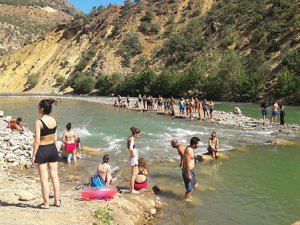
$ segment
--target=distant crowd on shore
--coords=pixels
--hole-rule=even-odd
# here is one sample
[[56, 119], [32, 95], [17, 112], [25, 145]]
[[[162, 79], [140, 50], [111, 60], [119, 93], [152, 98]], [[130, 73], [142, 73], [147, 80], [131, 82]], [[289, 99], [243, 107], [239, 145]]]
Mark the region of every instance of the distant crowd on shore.
[[150, 111], [157, 110], [157, 112], [162, 112], [171, 116], [175, 116], [175, 107], [178, 107], [179, 113], [180, 116], [184, 116], [188, 117], [192, 119], [196, 114], [199, 120], [206, 118], [211, 119], [213, 116], [214, 107], [214, 103], [212, 100], [208, 101], [205, 98], [202, 102], [197, 98], [192, 97], [188, 98], [180, 98], [177, 106], [175, 99], [172, 97], [168, 98], [164, 98], [160, 95], [156, 98], [150, 95], [145, 95], [141, 96], [139, 93], [138, 97], [133, 106], [131, 104], [131, 96], [124, 97], [120, 96], [119, 94], [114, 103], [114, 107], [125, 108], [140, 108], [146, 111]]
[[[131, 104], [131, 100], [132, 98], [128, 95], [125, 97], [118, 95], [114, 103], [114, 107], [125, 108], [135, 108], [142, 109], [146, 111], [154, 111], [161, 112], [168, 115], [175, 116], [175, 107], [178, 107], [179, 116], [185, 116], [192, 119], [196, 115], [200, 121], [203, 118], [212, 119], [214, 110], [214, 104], [213, 100], [209, 100], [205, 99], [201, 102], [197, 97], [180, 98], [177, 104], [173, 97], [168, 98], [164, 98], [160, 95], [156, 98], [150, 95], [143, 95], [139, 94], [133, 106]], [[285, 105], [283, 101], [279, 102], [275, 100], [272, 106], [272, 111], [270, 119], [270, 125], [275, 125], [277, 122], [277, 118], [279, 114], [280, 120], [280, 125], [285, 125]], [[267, 120], [268, 110], [270, 108], [270, 104], [265, 99], [260, 105], [263, 122], [263, 124], [267, 124]], [[232, 112], [236, 115], [241, 115], [242, 113], [239, 107], [234, 107]]]

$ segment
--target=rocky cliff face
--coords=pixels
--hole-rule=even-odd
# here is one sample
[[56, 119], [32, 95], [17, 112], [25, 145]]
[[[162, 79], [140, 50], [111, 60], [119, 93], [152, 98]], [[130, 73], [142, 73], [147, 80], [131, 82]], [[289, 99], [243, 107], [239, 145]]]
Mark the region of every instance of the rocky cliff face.
[[[299, 52], [299, 41], [300, 33], [297, 27], [297, 15], [290, 11], [291, 7], [278, 0], [275, 4], [264, 1], [260, 3], [232, 1], [229, 5], [226, 1], [202, 0], [163, 0], [150, 2], [145, 1], [128, 6], [113, 6], [97, 11], [89, 18], [85, 16], [80, 19], [60, 25], [50, 32], [12, 53], [0, 58], [0, 92], [19, 92], [28, 91], [33, 92], [52, 93], [62, 91], [57, 78], [68, 79], [77, 71], [82, 72], [91, 72], [95, 78], [100, 74], [111, 74], [117, 72], [128, 74], [146, 66], [159, 73], [167, 68], [173, 66], [180, 71], [187, 69], [193, 59], [202, 57], [209, 62], [213, 58], [217, 62], [223, 61], [217, 57], [228, 49], [234, 51], [241, 57], [249, 61], [257, 59], [261, 71], [266, 74], [270, 74], [266, 83], [267, 91], [271, 89], [273, 84], [276, 80], [276, 74], [282, 66], [282, 62], [289, 52]], [[193, 46], [188, 49], [189, 60], [183, 60], [173, 63], [169, 51], [174, 47], [173, 58], [186, 49], [187, 42], [182, 42], [183, 37], [192, 33], [190, 40]], [[141, 47], [137, 52], [132, 53], [132, 46], [137, 43], [131, 43], [124, 47], [124, 42], [129, 34], [137, 34]], [[28, 79], [29, 75], [35, 75], [38, 84], [29, 88]], [[281, 14], [279, 20], [276, 16], [276, 12], [279, 8], [288, 14]], [[173, 34], [179, 34], [184, 30], [183, 34], [173, 38]], [[168, 40], [168, 51], [165, 49]], [[17, 42], [12, 39], [9, 43]], [[256, 57], [262, 55], [263, 59]], [[198, 30], [198, 24], [202, 25]], [[192, 21], [196, 21], [193, 26]], [[214, 68], [211, 64], [209, 68]], [[206, 71], [208, 76], [210, 71]]]
[[5, 0], [0, 0], [0, 55], [10, 52], [21, 47], [25, 44], [30, 43], [40, 37], [46, 32], [52, 29], [59, 23], [68, 22], [72, 19], [74, 15], [82, 13], [81, 12], [65, 0], [61, 1], [55, 1], [43, 0], [35, 1], [31, 0], [27, 1]]

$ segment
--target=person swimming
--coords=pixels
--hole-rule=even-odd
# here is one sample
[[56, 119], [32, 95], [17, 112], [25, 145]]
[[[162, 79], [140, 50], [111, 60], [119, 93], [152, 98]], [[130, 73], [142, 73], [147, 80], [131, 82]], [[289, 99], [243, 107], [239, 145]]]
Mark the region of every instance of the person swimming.
[[138, 161], [138, 173], [135, 180], [134, 187], [135, 190], [138, 190], [149, 187], [148, 186], [148, 181], [147, 176], [149, 172], [147, 165], [147, 163], [145, 159], [143, 158], [139, 158]]

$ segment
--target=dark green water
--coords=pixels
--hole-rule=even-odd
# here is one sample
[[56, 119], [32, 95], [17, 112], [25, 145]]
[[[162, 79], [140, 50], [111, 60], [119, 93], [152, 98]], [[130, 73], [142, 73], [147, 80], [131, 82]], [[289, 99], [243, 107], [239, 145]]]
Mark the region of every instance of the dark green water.
[[[195, 121], [176, 120], [169, 118], [146, 113], [121, 112], [116, 109], [98, 104], [81, 101], [63, 100], [63, 103], [54, 108], [54, 115], [59, 125], [58, 126], [60, 137], [64, 129], [65, 124], [72, 121], [74, 129], [82, 139], [82, 145], [97, 147], [111, 154], [111, 165], [120, 167], [129, 178], [128, 155], [126, 147], [126, 139], [130, 135], [129, 126], [136, 126], [142, 129], [142, 136], [137, 142], [138, 152], [150, 162], [150, 186], [158, 184], [169, 205], [162, 213], [162, 217], [155, 220], [157, 224], [279, 224], [289, 224], [295, 220], [300, 219], [300, 178], [300, 147], [296, 145], [287, 147], [269, 146], [264, 144], [267, 139], [279, 139], [300, 140], [297, 134], [286, 136], [274, 136], [266, 132], [257, 132], [243, 131]], [[183, 201], [184, 190], [177, 153], [169, 144], [171, 138], [176, 138], [186, 144], [192, 136], [200, 136], [202, 143], [197, 153], [205, 152], [209, 135], [213, 131], [217, 131], [221, 145], [221, 150], [226, 151], [229, 158], [211, 162], [197, 164], [196, 170], [199, 183], [199, 188], [193, 195], [190, 202]], [[32, 130], [34, 122], [38, 117], [37, 108], [38, 99], [0, 98], [0, 110], [4, 110], [6, 115], [21, 116]], [[75, 179], [78, 183], [87, 182], [88, 177], [93, 174], [100, 159], [99, 154], [95, 156], [89, 155], [75, 166], [68, 167], [64, 163], [60, 163], [60, 175], [66, 185], [73, 185]], [[252, 115], [257, 112], [259, 118], [260, 109], [256, 106], [249, 104], [238, 105], [244, 114]], [[227, 111], [232, 109], [235, 104], [227, 103], [218, 103], [215, 108]], [[299, 123], [296, 119], [299, 108], [294, 107], [290, 111], [292, 119]]]

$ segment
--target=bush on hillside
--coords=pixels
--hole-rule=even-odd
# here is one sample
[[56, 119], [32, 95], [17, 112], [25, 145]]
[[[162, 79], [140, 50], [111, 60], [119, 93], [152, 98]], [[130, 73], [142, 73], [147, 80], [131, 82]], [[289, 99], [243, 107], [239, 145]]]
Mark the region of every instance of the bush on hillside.
[[30, 74], [27, 78], [27, 84], [26, 82], [27, 88], [27, 89], [31, 89], [35, 87], [37, 84], [39, 80], [39, 75], [37, 74]]
[[129, 67], [131, 58], [141, 53], [143, 49], [143, 47], [141, 43], [140, 44], [139, 36], [135, 33], [128, 33], [124, 38], [119, 47], [118, 53], [123, 57], [123, 65], [127, 67]]
[[66, 80], [64, 76], [60, 75], [56, 78], [56, 82], [57, 86], [61, 86], [65, 84], [66, 82]]
[[292, 103], [293, 99], [300, 101], [300, 93], [299, 89], [300, 81], [299, 77], [298, 77], [293, 73], [286, 69], [284, 69], [278, 74], [278, 78], [277, 82], [274, 87], [273, 90], [274, 95], [278, 98], [282, 98], [291, 103]]
[[159, 33], [160, 28], [161, 27], [157, 24], [146, 22], [141, 22], [139, 27], [138, 28], [141, 33], [148, 35], [155, 35]]
[[152, 13], [148, 11], [140, 20], [142, 22], [146, 22], [151, 23], [153, 19], [153, 17]]
[[71, 87], [73, 88], [75, 93], [78, 94], [87, 94], [91, 92], [95, 87], [95, 81], [92, 75], [93, 74], [88, 73], [84, 74], [77, 72], [72, 76], [72, 77], [69, 82]]

